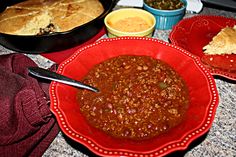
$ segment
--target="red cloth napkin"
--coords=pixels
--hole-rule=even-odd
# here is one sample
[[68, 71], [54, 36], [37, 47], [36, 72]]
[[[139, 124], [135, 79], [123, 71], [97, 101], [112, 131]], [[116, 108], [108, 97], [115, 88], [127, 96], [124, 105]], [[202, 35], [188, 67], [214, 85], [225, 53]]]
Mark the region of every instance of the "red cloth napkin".
[[40, 83], [34, 78], [28, 75], [27, 67], [32, 66], [37, 66], [31, 59], [26, 56], [22, 54], [12, 54], [8, 55], [4, 55], [0, 56], [0, 157], [14, 157], [31, 156], [38, 157], [42, 156], [45, 151], [58, 133], [59, 129], [55, 120], [49, 108], [49, 97], [48, 92], [49, 84], [44, 83]]

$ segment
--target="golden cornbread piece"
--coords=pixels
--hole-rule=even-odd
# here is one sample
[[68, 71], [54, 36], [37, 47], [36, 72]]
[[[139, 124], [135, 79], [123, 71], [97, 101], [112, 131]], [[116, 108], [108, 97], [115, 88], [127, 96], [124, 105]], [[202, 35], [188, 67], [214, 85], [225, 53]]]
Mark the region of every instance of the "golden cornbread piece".
[[217, 35], [213, 37], [212, 41], [207, 45], [203, 47], [204, 53], [207, 54], [212, 55], [217, 54], [221, 55], [222, 54], [236, 54], [236, 24], [233, 28], [229, 27], [226, 27], [221, 30]]
[[57, 4], [51, 9], [50, 10], [52, 17], [52, 23], [56, 25], [61, 32], [66, 31], [71, 29], [75, 27], [76, 26], [82, 25], [94, 19], [100, 15], [103, 11], [104, 10], [102, 4], [97, 0], [79, 0], [75, 1], [65, 0]]
[[18, 35], [33, 35], [46, 34], [54, 32], [61, 32], [68, 31], [74, 28], [84, 24], [94, 19], [103, 13], [104, 9], [102, 5], [99, 0], [29, 0], [7, 7], [5, 11], [0, 14], [0, 32], [2, 33]]

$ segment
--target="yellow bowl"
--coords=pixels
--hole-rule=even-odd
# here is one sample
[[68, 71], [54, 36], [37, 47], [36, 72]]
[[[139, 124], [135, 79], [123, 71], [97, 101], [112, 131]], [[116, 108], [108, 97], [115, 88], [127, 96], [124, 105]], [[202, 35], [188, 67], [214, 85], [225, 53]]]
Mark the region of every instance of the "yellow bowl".
[[[156, 21], [155, 17], [150, 13], [142, 9], [130, 8], [124, 8], [126, 9], [121, 9], [113, 11], [106, 16], [104, 20], [105, 25], [107, 30], [107, 33], [108, 37], [112, 37], [129, 36], [131, 36], [152, 37], [154, 29], [155, 29]], [[122, 28], [120, 27], [118, 26], [122, 26]]]

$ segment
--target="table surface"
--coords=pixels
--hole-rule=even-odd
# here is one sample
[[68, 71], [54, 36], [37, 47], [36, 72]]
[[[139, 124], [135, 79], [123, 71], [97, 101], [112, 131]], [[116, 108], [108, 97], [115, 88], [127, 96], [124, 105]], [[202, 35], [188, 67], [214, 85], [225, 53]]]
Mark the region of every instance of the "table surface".
[[[208, 157], [212, 157], [219, 156], [226, 157], [236, 156], [236, 107], [235, 103], [236, 97], [236, 81], [232, 81], [221, 78], [215, 78], [215, 80], [219, 94], [220, 99], [213, 124], [209, 132], [203, 136], [191, 143], [188, 149], [184, 151], [175, 152], [167, 156], [202, 157], [200, 156]], [[61, 131], [57, 136], [42, 157], [50, 157], [79, 156], [83, 157], [88, 156], [96, 156], [83, 146], [67, 138]], [[217, 15], [236, 18], [236, 12], [233, 12], [204, 7], [200, 14], [209, 15]], [[53, 62], [45, 58], [40, 55], [30, 54], [25, 54], [37, 63], [41, 67], [47, 68], [54, 64]], [[155, 31], [154, 37], [168, 42], [168, 37], [171, 30], [164, 31]], [[5, 48], [0, 45], [0, 55], [5, 54], [14, 53], [14, 52]], [[186, 14], [184, 18], [195, 16], [194, 14]], [[106, 38], [105, 34], [102, 38]]]

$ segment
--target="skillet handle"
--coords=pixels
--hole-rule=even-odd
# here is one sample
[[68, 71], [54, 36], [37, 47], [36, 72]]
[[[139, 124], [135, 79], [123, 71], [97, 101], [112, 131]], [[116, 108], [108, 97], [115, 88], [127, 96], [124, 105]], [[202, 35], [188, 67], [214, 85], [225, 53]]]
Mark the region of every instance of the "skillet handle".
[[112, 10], [117, 4], [119, 0], [112, 0], [112, 8], [111, 6]]

